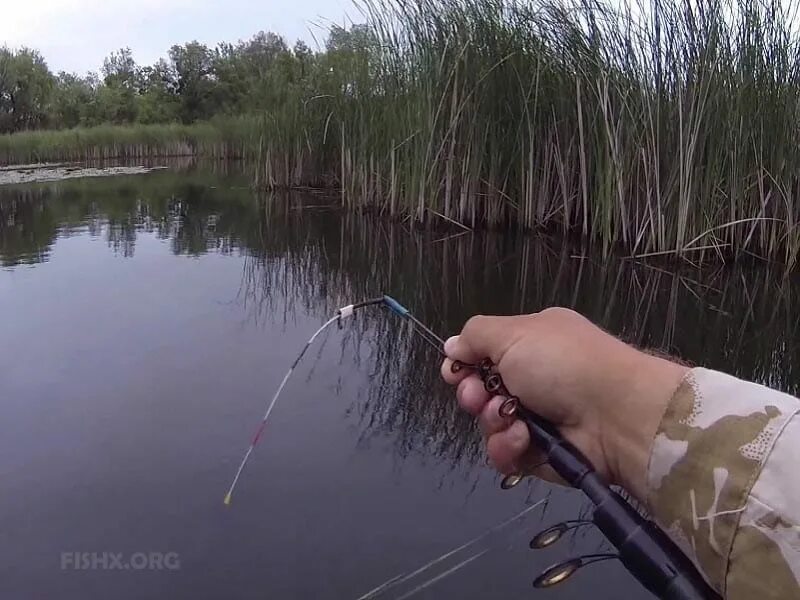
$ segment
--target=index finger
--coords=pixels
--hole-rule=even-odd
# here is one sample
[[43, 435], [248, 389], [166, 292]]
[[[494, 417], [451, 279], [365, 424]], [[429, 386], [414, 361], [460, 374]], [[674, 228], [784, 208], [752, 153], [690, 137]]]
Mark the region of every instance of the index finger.
[[443, 379], [448, 383], [452, 385], [456, 385], [472, 372], [468, 369], [462, 369], [456, 372], [453, 371], [453, 363], [457, 361], [468, 364], [473, 364], [478, 362], [484, 357], [477, 357], [475, 354], [460, 336], [454, 336], [445, 341], [444, 350], [447, 357], [443, 363], [441, 371]]

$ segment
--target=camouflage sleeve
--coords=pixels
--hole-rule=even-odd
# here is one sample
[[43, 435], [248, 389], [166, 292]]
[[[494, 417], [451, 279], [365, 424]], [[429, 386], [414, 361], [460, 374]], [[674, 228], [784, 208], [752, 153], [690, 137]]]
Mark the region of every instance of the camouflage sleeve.
[[711, 370], [697, 368], [689, 371], [674, 395], [664, 415], [653, 444], [648, 471], [648, 505], [656, 521], [692, 559], [712, 586], [726, 598], [735, 599], [800, 598], [800, 480], [797, 462], [800, 457], [800, 399]]

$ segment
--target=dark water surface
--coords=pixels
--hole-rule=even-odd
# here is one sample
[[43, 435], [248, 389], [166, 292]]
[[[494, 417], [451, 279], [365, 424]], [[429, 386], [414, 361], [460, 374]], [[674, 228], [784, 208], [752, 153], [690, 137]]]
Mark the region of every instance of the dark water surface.
[[[526, 543], [540, 528], [586, 511], [580, 495], [536, 482], [505, 493], [484, 461], [471, 421], [455, 409], [452, 393], [439, 383], [437, 358], [388, 313], [373, 310], [332, 331], [295, 373], [228, 509], [221, 501], [269, 397], [306, 338], [339, 306], [388, 291], [444, 335], [455, 332], [470, 314], [530, 312], [555, 303], [576, 308], [632, 342], [679, 353], [683, 358], [795, 392], [798, 385], [798, 284], [767, 267], [671, 272], [658, 266], [584, 258], [548, 239], [420, 233], [367, 216], [344, 215], [319, 198], [254, 198], [241, 178], [204, 172], [136, 176], [0, 189], [0, 549], [0, 599], [290, 598], [354, 599], [392, 576], [411, 571], [545, 497], [550, 500], [472, 552], [463, 552], [380, 598], [398, 598], [487, 548], [491, 551], [421, 590], [415, 598], [646, 598], [627, 572], [614, 562], [589, 567], [561, 588], [536, 592], [529, 583], [542, 568], [557, 560], [604, 547], [600, 536], [588, 530], [545, 551], [531, 552]], [[130, 562], [138, 553], [170, 553], [170, 569], [120, 569], [105, 552]], [[75, 552], [98, 555], [94, 568], [76, 569], [71, 562]]]

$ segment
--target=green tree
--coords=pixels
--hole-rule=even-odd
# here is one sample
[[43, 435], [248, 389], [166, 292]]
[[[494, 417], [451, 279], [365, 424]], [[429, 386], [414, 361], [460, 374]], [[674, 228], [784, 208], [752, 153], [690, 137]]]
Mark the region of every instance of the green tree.
[[213, 112], [213, 100], [215, 83], [212, 77], [214, 64], [212, 52], [204, 44], [195, 41], [182, 45], [174, 45], [169, 52], [171, 66], [176, 75], [177, 94], [179, 98], [179, 115], [182, 122], [189, 123], [212, 116]]
[[216, 115], [292, 111], [309, 97], [368, 89], [371, 53], [376, 51], [374, 35], [366, 26], [354, 26], [349, 29], [334, 27], [325, 51], [317, 54], [300, 40], [291, 49], [285, 39], [274, 32], [260, 31], [248, 39], [233, 43], [221, 43], [212, 50], [197, 41], [171, 47], [167, 60], [162, 59], [150, 66], [138, 67], [129, 47], [113, 52], [105, 59], [99, 76], [91, 73], [84, 76], [63, 72], [54, 77], [39, 53], [33, 50], [0, 48], [0, 133], [44, 127], [68, 128], [106, 123], [161, 123], [179, 121], [190, 123]]
[[0, 132], [12, 132], [40, 127], [47, 124], [47, 111], [54, 86], [54, 79], [39, 51], [26, 48], [15, 51], [3, 46], [0, 50]]
[[132, 56], [130, 48], [123, 48], [105, 58], [102, 70], [104, 86], [100, 90], [99, 99], [101, 107], [101, 112], [106, 120], [113, 123], [128, 123], [136, 121], [138, 109], [137, 102], [139, 70]]
[[241, 41], [236, 45], [227, 43], [218, 45], [214, 57], [214, 72], [217, 84], [216, 95], [218, 108], [225, 112], [234, 113], [251, 112], [273, 108], [284, 100], [289, 85], [300, 76], [300, 68], [295, 68], [298, 63], [282, 37], [272, 32], [261, 31], [246, 41]]
[[272, 32], [260, 31], [247, 42], [241, 45], [241, 52], [250, 70], [250, 75], [255, 79], [265, 79], [274, 67], [277, 61], [288, 54], [289, 50], [286, 41], [279, 35]]
[[332, 28], [326, 44], [326, 52], [323, 58], [322, 72], [323, 80], [320, 84], [325, 92], [338, 95], [343, 93], [350, 96], [356, 96], [374, 90], [373, 82], [374, 74], [373, 62], [378, 53], [378, 42], [370, 26], [355, 24], [349, 30], [338, 26]]
[[293, 49], [294, 57], [296, 58], [299, 69], [299, 77], [303, 80], [309, 76], [314, 63], [314, 54], [310, 47], [302, 40], [298, 40]]
[[82, 78], [72, 73], [61, 72], [55, 79], [50, 122], [52, 126], [59, 128], [71, 128], [80, 125], [93, 124], [94, 118], [93, 111], [97, 103], [97, 81], [90, 76]]
[[214, 105], [221, 112], [233, 114], [245, 112], [249, 90], [250, 81], [241, 52], [241, 45], [236, 45], [229, 43], [219, 43], [214, 52], [213, 70], [216, 81]]
[[139, 103], [138, 120], [143, 123], [158, 123], [171, 122], [177, 120], [180, 107], [177, 91], [177, 85], [176, 76], [171, 67], [165, 60], [161, 59], [151, 67], [144, 67], [139, 72]]

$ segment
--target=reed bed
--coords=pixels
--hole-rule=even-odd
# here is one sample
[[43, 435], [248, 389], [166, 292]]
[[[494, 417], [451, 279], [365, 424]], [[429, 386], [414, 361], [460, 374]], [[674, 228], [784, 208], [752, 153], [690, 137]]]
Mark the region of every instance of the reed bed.
[[800, 185], [800, 57], [793, 9], [776, 0], [655, 0], [632, 5], [601, 0], [365, 0], [363, 7], [369, 33], [308, 95], [271, 110], [261, 122], [257, 184], [264, 186], [325, 185], [337, 187], [347, 208], [370, 208], [391, 216], [429, 224], [459, 224], [465, 228], [482, 227], [559, 230], [607, 252], [616, 247], [634, 256], [670, 255], [692, 261], [716, 261], [752, 254], [795, 267], [800, 255], [798, 192]]
[[434, 226], [556, 231], [608, 256], [614, 249], [639, 258], [666, 256], [696, 263], [724, 261], [752, 255], [793, 268], [800, 258], [800, 44], [794, 9], [778, 0], [645, 0], [632, 4], [597, 0], [361, 0], [366, 25], [351, 31], [346, 41], [319, 54], [303, 79], [278, 91], [265, 113], [248, 117], [226, 117], [199, 124], [91, 128], [0, 137], [0, 163], [194, 155], [246, 159], [252, 165], [254, 184], [262, 188], [317, 187], [333, 189], [348, 210], [369, 209], [393, 218]]

